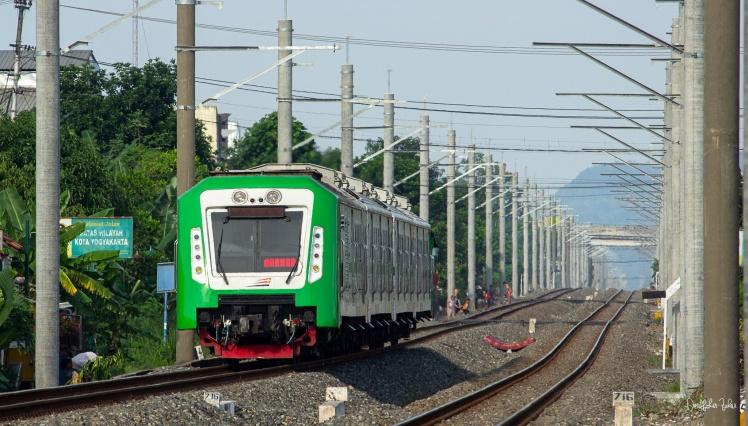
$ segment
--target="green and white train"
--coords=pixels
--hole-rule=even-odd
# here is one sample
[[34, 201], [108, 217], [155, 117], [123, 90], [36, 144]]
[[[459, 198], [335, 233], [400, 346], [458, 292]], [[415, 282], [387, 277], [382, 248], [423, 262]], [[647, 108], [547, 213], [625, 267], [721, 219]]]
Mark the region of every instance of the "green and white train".
[[360, 349], [362, 345], [374, 348], [408, 335], [419, 320], [429, 317], [433, 262], [431, 256], [429, 223], [410, 212], [407, 200], [333, 170], [306, 164], [266, 165], [243, 171], [221, 172], [203, 180], [181, 196], [178, 202], [177, 329], [199, 331], [200, 345], [211, 348], [216, 355], [226, 358], [292, 358], [307, 352], [318, 355]]

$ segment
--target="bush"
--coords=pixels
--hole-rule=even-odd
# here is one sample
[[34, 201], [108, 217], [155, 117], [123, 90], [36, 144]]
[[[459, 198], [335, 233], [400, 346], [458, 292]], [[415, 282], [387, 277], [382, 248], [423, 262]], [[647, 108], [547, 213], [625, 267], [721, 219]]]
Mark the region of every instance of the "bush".
[[124, 363], [123, 356], [118, 352], [111, 356], [100, 356], [84, 365], [78, 375], [79, 381], [82, 382], [87, 382], [111, 379], [111, 378], [124, 372]]

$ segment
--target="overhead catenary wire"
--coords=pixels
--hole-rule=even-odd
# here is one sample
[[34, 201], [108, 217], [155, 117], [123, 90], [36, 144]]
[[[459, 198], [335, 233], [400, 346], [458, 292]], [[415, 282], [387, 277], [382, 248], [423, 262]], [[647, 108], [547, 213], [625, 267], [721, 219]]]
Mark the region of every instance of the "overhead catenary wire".
[[[583, 115], [561, 114], [539, 114], [478, 111], [438, 108], [431, 108], [395, 105], [395, 109], [466, 115], [474, 115], [504, 117], [529, 118], [569, 119], [582, 120], [622, 120], [621, 117], [607, 115]], [[258, 85], [242, 85], [235, 89], [278, 96], [275, 87]], [[197, 76], [196, 83], [222, 87], [230, 87], [237, 83], [229, 81]], [[545, 107], [509, 106], [500, 106], [501, 109], [540, 110], [576, 111], [578, 109], [569, 109]], [[303, 101], [307, 100], [326, 101], [339, 101], [339, 99], [322, 99], [305, 96], [297, 96], [292, 100]], [[631, 118], [642, 120], [662, 120], [663, 116], [636, 116]], [[433, 104], [458, 106], [467, 104], [439, 102]], [[116, 63], [101, 61], [97, 61], [98, 64], [106, 66], [115, 66]], [[327, 94], [323, 92], [299, 91], [298, 93]], [[584, 109], [578, 111], [591, 111], [604, 112], [604, 110]], [[484, 106], [484, 108], [498, 108], [499, 106]], [[635, 111], [650, 111], [648, 110], [631, 110]], [[415, 103], [417, 101], [406, 101]]]
[[[332, 36], [295, 33], [293, 38], [310, 41], [326, 42], [349, 45], [349, 44], [374, 47], [470, 53], [498, 54], [561, 56], [571, 56], [576, 55], [564, 48], [550, 47], [504, 46], [407, 41]], [[667, 53], [667, 49], [661, 48], [633, 49], [598, 48], [590, 50], [600, 56], [640, 57], [661, 57]], [[196, 26], [203, 29], [276, 38], [276, 31], [198, 23]], [[115, 16], [121, 16], [125, 14], [106, 10], [61, 4], [60, 7], [68, 9]], [[140, 15], [139, 19], [147, 21], [175, 25], [176, 20], [151, 17]]]

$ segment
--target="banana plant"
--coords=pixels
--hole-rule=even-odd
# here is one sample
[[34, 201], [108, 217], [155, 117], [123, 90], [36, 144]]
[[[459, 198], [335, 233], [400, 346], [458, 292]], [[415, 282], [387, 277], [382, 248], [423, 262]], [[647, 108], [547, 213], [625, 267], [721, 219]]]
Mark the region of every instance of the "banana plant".
[[110, 268], [119, 266], [116, 262], [119, 252], [115, 250], [90, 252], [76, 258], [70, 258], [67, 248], [71, 241], [85, 231], [85, 223], [79, 222], [60, 230], [60, 283], [65, 292], [74, 297], [79, 297], [84, 304], [90, 302], [88, 295], [80, 291], [80, 289], [108, 300], [112, 296], [112, 292], [105, 286], [101, 277]]
[[[25, 223], [28, 221], [30, 230], [35, 229], [35, 212], [33, 203], [30, 205], [23, 201], [15, 187], [8, 187], [0, 192], [0, 229], [15, 237], [20, 240], [24, 232]], [[66, 190], [60, 194], [60, 216], [63, 212], [66, 209], [70, 200], [70, 192]]]
[[[12, 271], [11, 269], [0, 271], [0, 328], [3, 324], [8, 318], [15, 303], [16, 293]], [[0, 342], [0, 347], [2, 347], [2, 342]]]
[[[119, 266], [116, 262], [118, 251], [99, 251], [86, 254], [77, 258], [72, 258], [68, 256], [67, 248], [71, 241], [85, 230], [85, 223], [77, 223], [60, 229], [60, 276], [59, 281], [63, 291], [76, 300], [89, 304], [91, 300], [87, 293], [106, 299], [112, 298], [112, 293], [104, 284], [102, 278], [104, 270]], [[9, 187], [0, 192], [0, 228], [19, 239], [23, 232], [25, 222], [27, 221], [33, 233], [35, 215], [32, 207], [23, 201], [15, 188]], [[61, 216], [70, 199], [69, 191], [63, 191], [60, 198], [61, 203], [60, 210]], [[106, 209], [92, 215], [92, 217], [106, 217], [112, 215], [112, 209]], [[30, 255], [31, 260], [30, 267], [35, 273], [35, 253], [32, 248]]]
[[160, 217], [163, 224], [161, 237], [157, 246], [158, 249], [163, 251], [175, 241], [177, 234], [177, 217], [176, 213], [177, 207], [177, 181], [175, 175], [165, 187], [162, 192], [156, 200], [152, 213], [155, 217]]
[[13, 340], [28, 340], [31, 332], [31, 325], [24, 319], [30, 319], [31, 314], [29, 309], [30, 301], [24, 297], [16, 290], [12, 269], [7, 269], [0, 272], [0, 348], [6, 347], [9, 342]]

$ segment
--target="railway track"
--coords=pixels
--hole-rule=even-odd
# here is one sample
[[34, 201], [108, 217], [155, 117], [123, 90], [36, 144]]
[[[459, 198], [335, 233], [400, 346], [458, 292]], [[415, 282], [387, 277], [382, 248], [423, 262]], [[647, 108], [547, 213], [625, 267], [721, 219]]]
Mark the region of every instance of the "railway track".
[[487, 320], [500, 318], [513, 312], [541, 303], [556, 299], [575, 290], [573, 289], [557, 289], [549, 292], [535, 298], [519, 300], [508, 305], [498, 305], [486, 310], [480, 311], [460, 319], [434, 324], [421, 326], [413, 331], [413, 334], [421, 335], [443, 329], [450, 329], [459, 326], [464, 326], [481, 325]]
[[[573, 382], [584, 374], [594, 361], [603, 343], [611, 324], [616, 320], [631, 298], [633, 292], [626, 295], [619, 290], [602, 305], [568, 331], [560, 341], [544, 356], [524, 369], [485, 386], [471, 393], [401, 422], [398, 426], [413, 425], [432, 425], [449, 419], [457, 424], [487, 423], [505, 425], [525, 425], [541, 414], [543, 410], [555, 401]], [[535, 396], [529, 402], [519, 395]]]
[[0, 420], [28, 417], [89, 406], [103, 402], [120, 401], [170, 391], [191, 389], [243, 380], [257, 380], [276, 376], [296, 371], [308, 371], [364, 358], [424, 343], [455, 331], [471, 328], [533, 306], [554, 300], [573, 291], [573, 289], [559, 289], [533, 299], [523, 300], [507, 305], [499, 306], [473, 315], [462, 320], [428, 326], [419, 331], [419, 335], [396, 345], [324, 359], [294, 364], [272, 365], [262, 361], [245, 362], [238, 365], [220, 365], [154, 374], [140, 375], [110, 380], [51, 388], [4, 393], [0, 399]]

